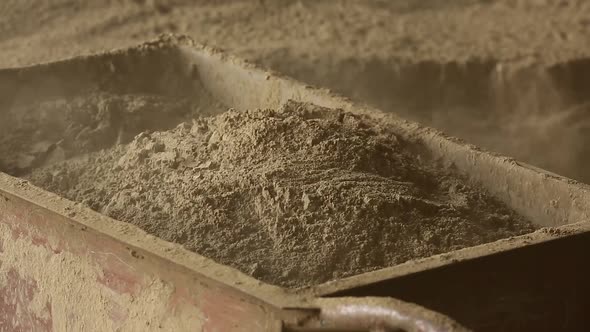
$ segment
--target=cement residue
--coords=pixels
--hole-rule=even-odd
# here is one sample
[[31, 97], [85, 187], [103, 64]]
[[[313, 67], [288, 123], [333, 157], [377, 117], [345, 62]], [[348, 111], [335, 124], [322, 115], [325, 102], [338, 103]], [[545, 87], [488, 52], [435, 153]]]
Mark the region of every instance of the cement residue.
[[369, 119], [336, 110], [291, 102], [276, 110], [229, 111], [218, 116], [198, 118], [167, 131], [140, 133], [130, 143], [36, 170], [27, 177], [35, 184], [86, 205], [111, 217], [134, 224], [166, 240], [180, 243], [189, 249], [245, 272], [263, 281], [290, 287], [309, 285], [394, 265], [414, 259], [533, 231], [532, 225], [489, 195], [415, 153], [417, 148]]

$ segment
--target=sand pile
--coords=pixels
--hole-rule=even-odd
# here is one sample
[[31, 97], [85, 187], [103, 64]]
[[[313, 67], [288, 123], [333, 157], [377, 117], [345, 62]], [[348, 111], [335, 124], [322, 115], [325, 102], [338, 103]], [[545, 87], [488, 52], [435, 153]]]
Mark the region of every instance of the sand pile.
[[533, 231], [531, 224], [481, 190], [470, 186], [459, 177], [417, 157], [411, 150], [417, 149], [369, 119], [336, 110], [291, 102], [278, 110], [229, 111], [217, 116], [197, 118], [167, 131], [139, 133], [131, 142], [36, 169], [27, 178], [37, 185], [71, 199], [116, 219], [132, 223], [166, 240], [180, 243], [189, 249], [241, 270], [264, 281], [285, 286], [305, 286], [398, 264], [409, 260]]
[[162, 130], [174, 128], [177, 124], [192, 117], [194, 113], [207, 114], [200, 108], [206, 104], [208, 112], [219, 113], [222, 107], [203, 94], [195, 98], [173, 98], [164, 96], [136, 94], [120, 95], [102, 92], [68, 98], [56, 98], [39, 102], [19, 103], [3, 111], [0, 126], [0, 171], [17, 176], [28, 173], [34, 168], [52, 164], [85, 153], [92, 152], [118, 144], [129, 143], [136, 135], [145, 130]]
[[146, 128], [166, 128], [167, 125], [172, 127], [191, 111], [188, 100], [173, 100], [159, 96], [117, 95], [99, 93], [67, 99], [60, 98], [11, 108], [9, 112], [3, 113], [4, 122], [8, 127], [2, 129], [3, 133], [0, 137], [0, 161], [3, 171], [17, 175], [25, 173], [36, 167], [62, 160], [72, 156], [94, 151], [120, 143], [128, 142], [137, 134]]

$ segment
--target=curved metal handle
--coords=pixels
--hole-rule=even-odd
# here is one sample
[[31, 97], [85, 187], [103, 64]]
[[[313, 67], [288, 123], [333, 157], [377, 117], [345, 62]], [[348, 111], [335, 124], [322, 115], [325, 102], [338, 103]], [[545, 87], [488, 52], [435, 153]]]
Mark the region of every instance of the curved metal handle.
[[312, 329], [319, 331], [328, 331], [332, 330], [343, 331], [366, 331], [377, 332], [396, 331], [419, 332], [441, 332], [452, 331], [463, 332], [468, 330], [450, 318], [417, 305], [391, 298], [375, 297], [363, 297], [359, 298], [349, 297], [339, 298], [319, 298], [315, 300], [320, 312], [316, 318], [305, 323], [302, 330]]

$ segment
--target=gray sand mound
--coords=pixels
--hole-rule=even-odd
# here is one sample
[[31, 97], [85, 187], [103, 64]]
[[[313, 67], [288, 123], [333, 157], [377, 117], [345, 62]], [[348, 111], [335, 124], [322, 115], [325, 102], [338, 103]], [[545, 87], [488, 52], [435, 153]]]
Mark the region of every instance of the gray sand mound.
[[468, 184], [457, 175], [417, 156], [414, 147], [371, 120], [337, 110], [325, 109], [313, 105], [290, 102], [278, 110], [229, 111], [216, 116], [197, 118], [166, 131], [139, 133], [131, 142], [36, 169], [28, 177], [34, 184], [90, 207], [113, 218], [134, 224], [150, 233], [233, 267], [264, 281], [288, 287], [305, 286], [394, 265], [418, 258], [484, 243], [533, 231], [531, 224], [483, 191]]

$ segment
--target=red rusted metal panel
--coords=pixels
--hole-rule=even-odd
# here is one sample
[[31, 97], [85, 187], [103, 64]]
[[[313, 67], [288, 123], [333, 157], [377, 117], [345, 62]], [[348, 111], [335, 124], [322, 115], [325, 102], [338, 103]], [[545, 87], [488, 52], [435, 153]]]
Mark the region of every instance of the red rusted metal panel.
[[2, 192], [0, 202], [0, 237], [3, 244], [0, 259], [0, 331], [132, 330], [219, 331], [264, 331], [273, 324], [273, 310], [247, 295], [235, 291], [219, 283], [208, 280], [159, 257], [99, 233], [84, 225], [80, 225], [62, 216], [11, 195]]

